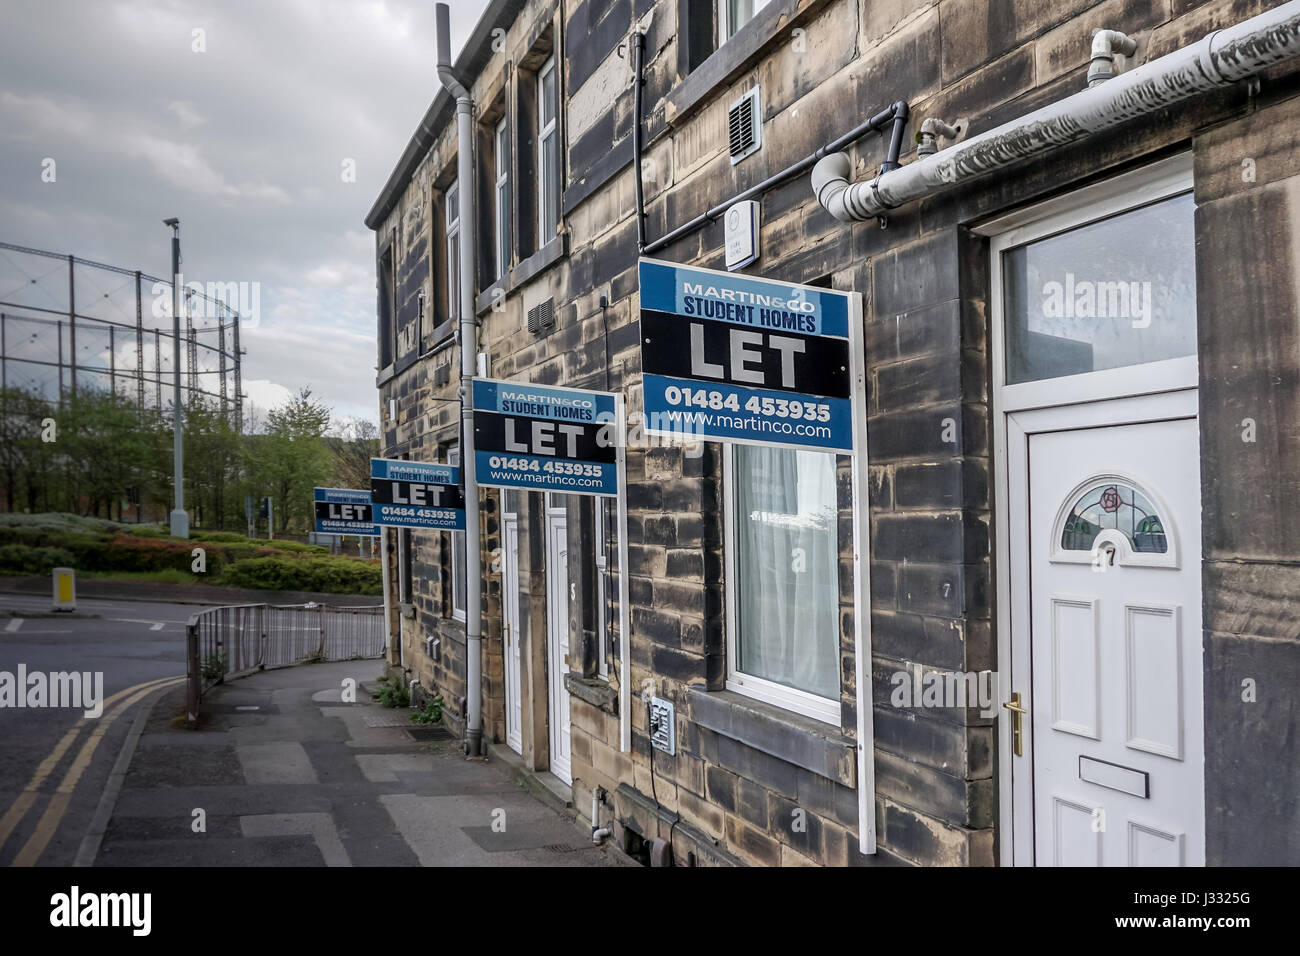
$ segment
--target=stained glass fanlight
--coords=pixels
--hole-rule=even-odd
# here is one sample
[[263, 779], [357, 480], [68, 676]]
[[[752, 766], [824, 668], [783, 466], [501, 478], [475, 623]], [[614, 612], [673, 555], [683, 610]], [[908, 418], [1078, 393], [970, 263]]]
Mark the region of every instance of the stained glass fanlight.
[[1084, 492], [1072, 506], [1063, 526], [1061, 548], [1067, 551], [1090, 551], [1098, 535], [1105, 530], [1115, 530], [1125, 535], [1135, 553], [1164, 553], [1169, 549], [1163, 521], [1149, 499], [1130, 484], [1113, 480], [1095, 485]]

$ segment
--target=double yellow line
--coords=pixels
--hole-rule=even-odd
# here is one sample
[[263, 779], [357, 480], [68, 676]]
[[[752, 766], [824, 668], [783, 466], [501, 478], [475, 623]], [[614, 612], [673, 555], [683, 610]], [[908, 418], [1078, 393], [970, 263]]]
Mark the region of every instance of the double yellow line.
[[115, 719], [150, 693], [185, 681], [183, 676], [144, 682], [114, 694], [103, 703], [105, 708], [115, 705], [106, 715], [98, 719], [82, 718], [66, 732], [37, 768], [31, 779], [0, 820], [0, 848], [4, 845], [36, 801], [42, 786], [75, 742], [83, 728], [93, 724], [95, 729], [86, 738], [28, 839], [12, 862], [13, 866], [33, 866], [54, 835], [66, 811], [75, 787], [88, 767], [100, 743]]

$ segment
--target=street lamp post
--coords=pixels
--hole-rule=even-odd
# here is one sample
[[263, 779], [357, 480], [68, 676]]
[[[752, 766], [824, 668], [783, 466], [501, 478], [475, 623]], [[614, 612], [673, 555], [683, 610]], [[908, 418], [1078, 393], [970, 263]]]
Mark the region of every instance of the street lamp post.
[[170, 514], [170, 534], [175, 537], [189, 538], [189, 519], [184, 507], [183, 480], [183, 416], [181, 390], [181, 348], [180, 315], [181, 291], [179, 219], [171, 218], [163, 222], [172, 228], [172, 263], [173, 289], [172, 302], [173, 324], [173, 371], [174, 393], [173, 405], [174, 425], [174, 507]]

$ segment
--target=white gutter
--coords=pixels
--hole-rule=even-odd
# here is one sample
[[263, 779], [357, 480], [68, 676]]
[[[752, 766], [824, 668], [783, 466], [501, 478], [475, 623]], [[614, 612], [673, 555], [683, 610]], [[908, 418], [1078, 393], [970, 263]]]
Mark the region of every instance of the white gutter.
[[1300, 0], [1292, 0], [1230, 28], [1211, 33], [1195, 44], [1176, 51], [980, 135], [867, 181], [849, 184], [850, 161], [845, 153], [830, 154], [817, 163], [811, 174], [812, 187], [821, 205], [840, 221], [862, 221], [882, 215], [909, 202], [1022, 163], [1205, 92], [1253, 76], [1271, 65], [1300, 55]]
[[482, 754], [481, 568], [478, 488], [475, 465], [475, 447], [472, 414], [472, 382], [477, 366], [477, 340], [474, 305], [475, 245], [473, 142], [473, 102], [469, 92], [453, 69], [450, 51], [449, 9], [447, 3], [436, 3], [437, 71], [441, 82], [456, 99], [458, 137], [459, 259], [459, 336], [461, 363], [459, 394], [461, 406], [461, 468], [464, 479], [466, 526], [466, 719], [467, 755], [473, 757]]

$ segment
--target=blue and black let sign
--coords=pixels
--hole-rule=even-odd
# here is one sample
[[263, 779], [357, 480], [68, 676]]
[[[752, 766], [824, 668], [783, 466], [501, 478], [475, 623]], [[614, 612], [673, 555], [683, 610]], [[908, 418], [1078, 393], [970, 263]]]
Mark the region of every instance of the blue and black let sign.
[[851, 405], [853, 377], [848, 326], [857, 310], [855, 294], [643, 259], [639, 263], [641, 302], [641, 345], [646, 433], [664, 436], [849, 453], [853, 448]]
[[327, 488], [314, 488], [315, 531], [319, 533], [343, 535], [377, 536], [381, 529], [373, 522], [372, 513], [371, 493], [363, 490]]
[[374, 523], [382, 526], [442, 530], [465, 530], [464, 496], [459, 484], [459, 469], [451, 465], [371, 458], [371, 497]]
[[476, 480], [481, 486], [614, 496], [618, 493], [617, 454], [617, 398], [610, 393], [487, 379], [473, 380]]

